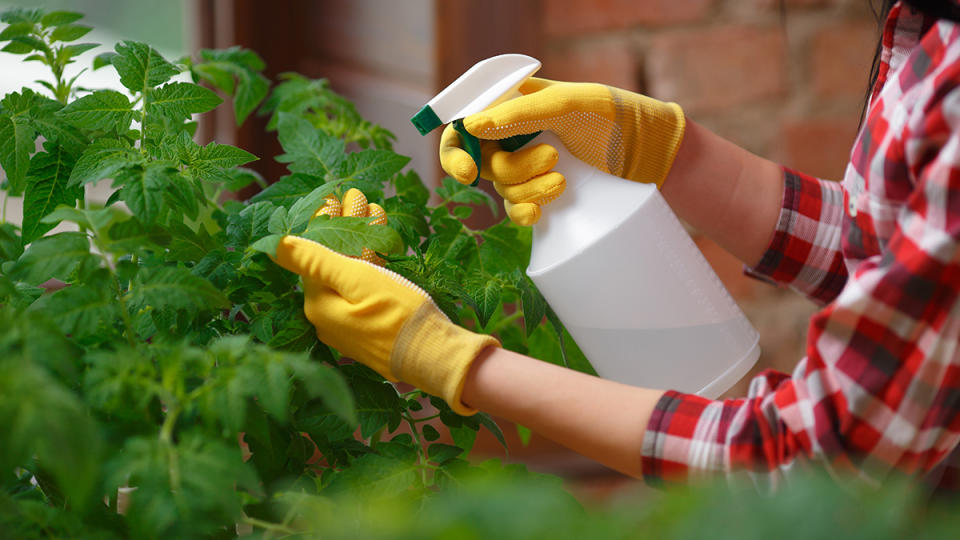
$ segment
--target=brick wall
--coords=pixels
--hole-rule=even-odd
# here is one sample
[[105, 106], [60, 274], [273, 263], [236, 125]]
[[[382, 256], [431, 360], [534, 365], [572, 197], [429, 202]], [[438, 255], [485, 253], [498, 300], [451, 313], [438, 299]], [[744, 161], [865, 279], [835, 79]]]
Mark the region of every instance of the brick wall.
[[[757, 154], [824, 178], [841, 179], [856, 129], [878, 31], [866, 0], [786, 0], [784, 15], [777, 0], [542, 0], [544, 47], [542, 77], [601, 82], [680, 103], [691, 118]], [[815, 308], [792, 293], [742, 277], [740, 263], [702, 237], [697, 242], [760, 333], [763, 347], [762, 365], [790, 370], [803, 353], [807, 319]], [[746, 389], [742, 383], [733, 392], [742, 393]]]

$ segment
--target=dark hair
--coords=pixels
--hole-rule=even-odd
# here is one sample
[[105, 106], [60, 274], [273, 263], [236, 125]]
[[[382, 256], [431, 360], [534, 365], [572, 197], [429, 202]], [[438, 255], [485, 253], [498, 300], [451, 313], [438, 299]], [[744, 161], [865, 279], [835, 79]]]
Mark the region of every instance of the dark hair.
[[[869, 80], [860, 116], [860, 123], [863, 122], [866, 109], [873, 88], [879, 75], [880, 59], [882, 48], [882, 36], [883, 25], [896, 0], [881, 0], [878, 5], [874, 0], [870, 0], [869, 5], [878, 23], [878, 34], [882, 34], [878, 38], [869, 76]], [[946, 19], [960, 23], [960, 7], [955, 0], [903, 0], [903, 4], [907, 5], [927, 16], [939, 19]]]

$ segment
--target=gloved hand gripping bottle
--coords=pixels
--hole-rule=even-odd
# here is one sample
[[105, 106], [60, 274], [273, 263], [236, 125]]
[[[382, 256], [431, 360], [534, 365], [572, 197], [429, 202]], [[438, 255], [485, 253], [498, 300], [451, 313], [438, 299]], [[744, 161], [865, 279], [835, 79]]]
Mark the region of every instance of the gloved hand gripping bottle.
[[[628, 384], [658, 389], [674, 389], [713, 398], [730, 388], [754, 365], [759, 356], [758, 336], [653, 184], [633, 182], [602, 172], [571, 155], [557, 136], [549, 131], [501, 140], [501, 146], [513, 150], [532, 140], [553, 146], [561, 155], [555, 169], [567, 178], [567, 188], [533, 227], [533, 246], [527, 272], [601, 377]], [[479, 62], [425, 105], [412, 120], [422, 134], [451, 121], [460, 135], [465, 149], [480, 168], [479, 141], [462, 127], [463, 118], [520, 95], [517, 89], [540, 68], [540, 61], [522, 54], [505, 54]]]

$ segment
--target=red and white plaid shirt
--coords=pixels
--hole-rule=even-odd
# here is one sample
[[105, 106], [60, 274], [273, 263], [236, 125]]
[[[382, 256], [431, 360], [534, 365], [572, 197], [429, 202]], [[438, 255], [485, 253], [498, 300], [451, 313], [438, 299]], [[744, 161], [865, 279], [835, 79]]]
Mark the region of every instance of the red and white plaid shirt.
[[953, 475], [949, 464], [960, 460], [960, 243], [960, 24], [928, 19], [897, 3], [885, 23], [879, 75], [861, 132], [856, 139], [842, 184], [825, 181], [785, 169], [786, 188], [775, 235], [760, 264], [747, 272], [790, 286], [823, 306], [810, 320], [805, 357], [790, 375], [768, 370], [752, 380], [747, 398], [716, 401], [671, 391], [660, 400], [646, 429], [642, 459], [645, 478], [651, 483], [680, 482], [720, 474], [749, 477], [762, 489], [773, 489], [788, 479], [791, 472], [817, 463], [834, 472], [851, 473], [871, 484], [878, 484], [893, 473], [927, 474], [934, 484]]

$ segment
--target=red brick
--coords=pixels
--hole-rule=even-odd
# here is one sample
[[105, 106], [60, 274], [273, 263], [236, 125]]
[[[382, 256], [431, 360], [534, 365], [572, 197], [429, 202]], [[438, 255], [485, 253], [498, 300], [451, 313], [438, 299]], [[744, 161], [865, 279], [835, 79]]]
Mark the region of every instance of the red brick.
[[814, 93], [819, 97], [861, 97], [865, 95], [873, 53], [878, 39], [878, 31], [875, 25], [864, 22], [852, 22], [827, 27], [820, 30], [814, 38], [810, 57]]
[[610, 29], [616, 29], [639, 25], [658, 26], [699, 20], [707, 15], [716, 0], [543, 0], [544, 18], [544, 30], [547, 36], [561, 36]]
[[825, 179], [838, 180], [843, 176], [857, 130], [856, 117], [852, 115], [846, 118], [834, 117], [822, 119], [789, 120], [782, 125], [781, 135], [783, 154], [781, 160], [784, 165]]
[[638, 74], [638, 64], [635, 56], [627, 44], [615, 41], [592, 44], [587, 44], [561, 50], [548, 50], [544, 58], [542, 70], [539, 75], [556, 80], [571, 81], [598, 82], [629, 90], [637, 90]]
[[[782, 0], [789, 13], [790, 8], [805, 8], [820, 7], [837, 4], [842, 0]], [[754, 0], [754, 4], [758, 7], [773, 10], [780, 10], [781, 0]]]
[[725, 26], [703, 30], [675, 32], [656, 37], [651, 43], [646, 62], [647, 91], [653, 96], [676, 101], [688, 111], [719, 111], [733, 106], [783, 95], [786, 89], [785, 48], [785, 37], [780, 27]]

